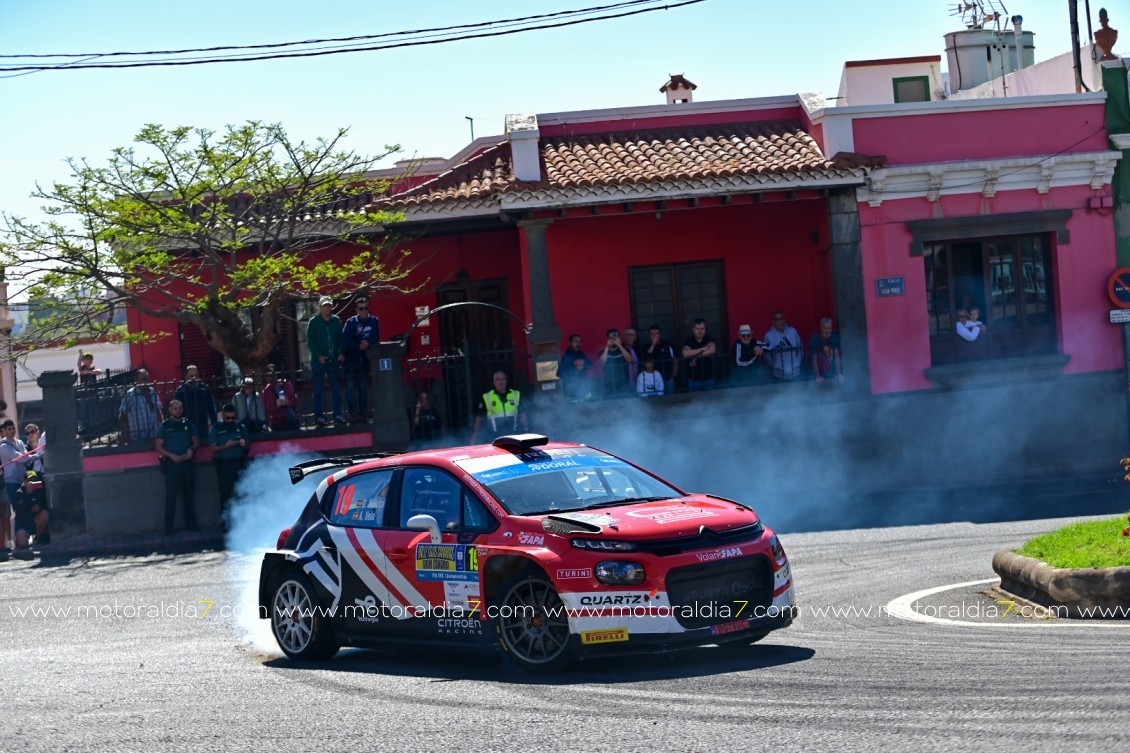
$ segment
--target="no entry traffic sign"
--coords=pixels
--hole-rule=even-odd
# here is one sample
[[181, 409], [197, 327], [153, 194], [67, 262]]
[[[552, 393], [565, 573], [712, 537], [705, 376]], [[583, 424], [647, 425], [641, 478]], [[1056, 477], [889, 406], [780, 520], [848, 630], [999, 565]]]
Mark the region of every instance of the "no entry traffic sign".
[[1130, 308], [1130, 267], [1117, 269], [1111, 276], [1108, 283], [1108, 292], [1111, 300], [1114, 305], [1120, 308]]

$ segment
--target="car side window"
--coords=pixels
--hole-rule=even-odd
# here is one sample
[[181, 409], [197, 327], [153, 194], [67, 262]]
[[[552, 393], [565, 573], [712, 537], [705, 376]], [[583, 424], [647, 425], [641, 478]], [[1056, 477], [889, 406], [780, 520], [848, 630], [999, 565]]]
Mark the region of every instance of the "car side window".
[[463, 493], [462, 515], [464, 528], [475, 530], [488, 530], [493, 529], [494, 519], [488, 511], [482, 501], [468, 489], [464, 488]]
[[338, 525], [375, 528], [384, 526], [389, 491], [395, 470], [381, 470], [351, 475], [336, 485], [334, 499], [329, 517], [331, 522]]
[[400, 518], [400, 527], [407, 527], [407, 520], [416, 515], [426, 514], [434, 517], [442, 530], [449, 530], [459, 528], [461, 524], [461, 515], [465, 489], [454, 477], [440, 470], [429, 468], [407, 468], [404, 472], [401, 485]]

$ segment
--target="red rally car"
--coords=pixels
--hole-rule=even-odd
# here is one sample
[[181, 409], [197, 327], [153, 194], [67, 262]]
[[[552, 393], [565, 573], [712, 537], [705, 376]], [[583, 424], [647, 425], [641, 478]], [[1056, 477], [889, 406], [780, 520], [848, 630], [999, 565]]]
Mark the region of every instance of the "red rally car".
[[623, 459], [588, 446], [553, 442], [537, 434], [501, 437], [489, 445], [418, 452], [368, 460], [345, 458], [310, 461], [289, 469], [294, 484], [313, 472], [339, 469], [322, 480], [296, 523], [279, 536], [277, 550], [265, 554], [260, 577], [260, 615], [269, 619], [280, 648], [293, 659], [328, 659], [343, 645], [364, 646], [431, 642], [499, 647], [525, 670], [556, 670], [579, 658], [666, 650], [731, 641], [753, 642], [791, 623], [795, 610], [790, 566], [777, 536], [744, 504], [710, 495], [688, 494]]

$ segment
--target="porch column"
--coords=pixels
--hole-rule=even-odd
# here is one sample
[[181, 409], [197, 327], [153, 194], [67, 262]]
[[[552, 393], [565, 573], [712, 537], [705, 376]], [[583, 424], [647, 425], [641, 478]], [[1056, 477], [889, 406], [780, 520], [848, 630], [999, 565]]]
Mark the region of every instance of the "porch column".
[[398, 341], [380, 342], [372, 352], [372, 377], [370, 394], [374, 412], [372, 426], [373, 446], [376, 451], [400, 451], [408, 449], [411, 439], [408, 409], [405, 399], [406, 390], [403, 372], [403, 360], [407, 349], [405, 343]]
[[47, 482], [48, 502], [52, 512], [52, 526], [55, 531], [86, 531], [86, 521], [83, 486], [82, 442], [77, 435], [77, 414], [74, 391], [77, 377], [73, 371], [45, 371], [36, 379], [43, 392], [43, 404], [51, 408], [44, 413], [42, 430], [48, 442], [48, 449], [44, 457], [44, 470]]
[[517, 223], [523, 235], [523, 263], [527, 297], [527, 310], [531, 318], [531, 328], [529, 339], [535, 364], [535, 378], [540, 390], [556, 390], [556, 370], [562, 333], [556, 322], [552, 298], [552, 285], [548, 257], [547, 228], [552, 223], [551, 219], [522, 220]]
[[834, 189], [828, 197], [832, 263], [837, 320], [835, 325], [840, 333], [847, 380], [844, 387], [863, 393], [871, 393], [864, 283], [862, 269], [861, 233], [855, 188]]

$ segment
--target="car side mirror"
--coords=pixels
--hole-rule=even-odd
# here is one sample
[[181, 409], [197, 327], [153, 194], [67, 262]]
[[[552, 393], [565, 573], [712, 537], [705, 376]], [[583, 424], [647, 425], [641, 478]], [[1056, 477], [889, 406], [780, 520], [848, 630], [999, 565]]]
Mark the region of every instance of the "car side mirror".
[[407, 522], [408, 529], [427, 530], [430, 534], [431, 543], [441, 543], [441, 538], [440, 529], [437, 521], [433, 516], [425, 514], [421, 514], [410, 517]]

